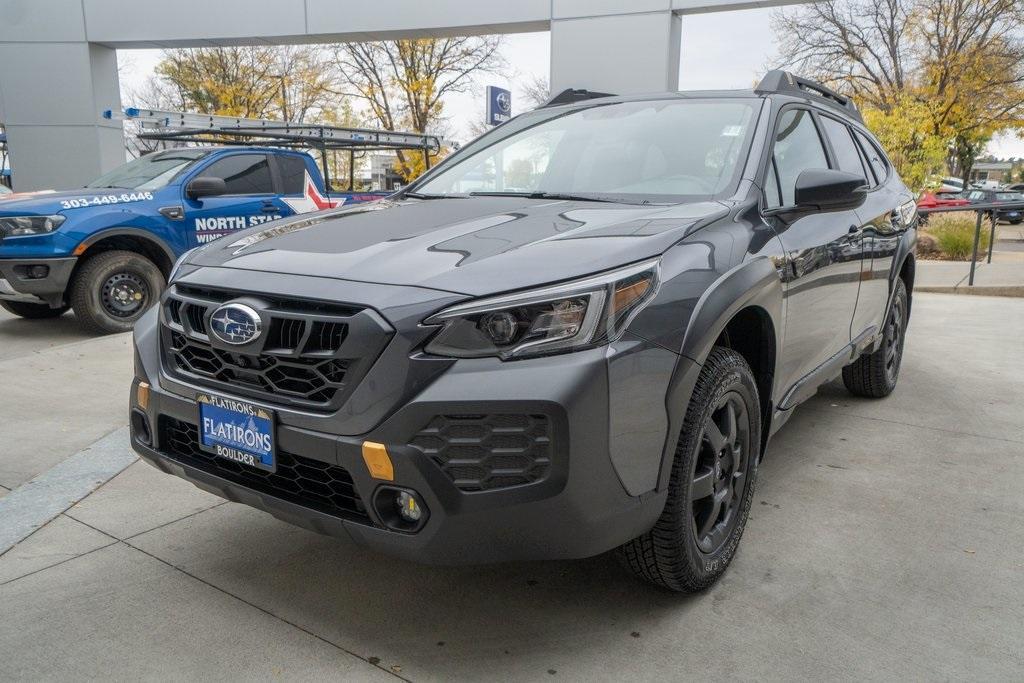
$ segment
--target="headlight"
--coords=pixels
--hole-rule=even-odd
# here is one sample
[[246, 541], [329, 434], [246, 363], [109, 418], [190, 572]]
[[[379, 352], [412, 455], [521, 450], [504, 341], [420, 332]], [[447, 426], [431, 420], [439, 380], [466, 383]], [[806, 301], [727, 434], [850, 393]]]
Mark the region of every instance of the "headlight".
[[907, 201], [899, 207], [899, 212], [903, 227], [910, 227], [917, 216], [917, 206], [915, 201]]
[[508, 359], [578, 350], [616, 340], [633, 317], [654, 297], [659, 283], [659, 260], [653, 260], [582, 280], [531, 291], [461, 304], [434, 315], [423, 322], [428, 325], [444, 324], [443, 328], [426, 346], [426, 352], [437, 355], [463, 358], [493, 356]]
[[169, 284], [175, 280], [182, 266], [186, 263], [189, 258], [199, 247], [195, 247], [190, 249], [184, 253], [176, 260], [172, 268], [167, 281]]
[[0, 217], [0, 236], [19, 236], [43, 234], [53, 232], [65, 221], [65, 217], [61, 215], [53, 215], [49, 216], [28, 216]]

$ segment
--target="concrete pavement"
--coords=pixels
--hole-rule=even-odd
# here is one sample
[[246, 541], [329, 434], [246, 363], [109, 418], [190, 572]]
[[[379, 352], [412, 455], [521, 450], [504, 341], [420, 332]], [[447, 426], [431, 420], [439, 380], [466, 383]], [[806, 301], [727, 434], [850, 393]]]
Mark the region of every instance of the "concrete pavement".
[[[751, 519], [736, 559], [723, 581], [703, 595], [683, 598], [636, 583], [607, 556], [584, 561], [439, 568], [401, 562], [284, 524], [266, 514], [218, 499], [138, 461], [0, 558], [0, 679], [255, 679], [564, 680], [775, 679], [1016, 679], [1024, 668], [1024, 427], [1019, 418], [1024, 399], [1024, 300], [920, 294], [916, 296], [901, 382], [894, 395], [883, 401], [856, 399], [835, 383], [802, 407], [774, 439], [761, 471]], [[128, 375], [118, 360], [120, 337], [49, 346], [42, 335], [29, 363], [1, 362], [6, 393], [37, 407], [33, 388], [67, 384], [67, 360], [79, 360], [67, 395], [84, 396], [96, 369], [123, 376], [100, 383], [105, 409], [38, 418], [31, 445], [60, 461], [78, 450], [75, 431], [122, 425]], [[0, 474], [35, 471], [46, 464], [27, 446], [8, 450], [11, 433], [28, 439], [29, 429], [0, 412]], [[55, 416], [68, 421], [68, 430], [53, 429]], [[36, 419], [25, 409], [16, 421]], [[0, 350], [7, 342], [0, 319]]]

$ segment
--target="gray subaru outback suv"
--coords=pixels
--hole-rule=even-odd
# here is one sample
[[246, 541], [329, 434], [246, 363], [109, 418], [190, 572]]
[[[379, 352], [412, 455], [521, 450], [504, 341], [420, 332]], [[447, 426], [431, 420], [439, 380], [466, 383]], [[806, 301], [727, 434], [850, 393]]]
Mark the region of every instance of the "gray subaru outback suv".
[[188, 253], [176, 266], [162, 301], [135, 326], [136, 369], [130, 411], [133, 447], [148, 463], [232, 501], [254, 506], [287, 521], [416, 561], [450, 563], [587, 557], [614, 549], [637, 575], [672, 590], [693, 591], [707, 587], [725, 571], [741, 538], [768, 439], [820, 385], [840, 376], [855, 395], [884, 398], [896, 386], [911, 303], [917, 218], [913, 198], [847, 98], [784, 72], [770, 72], [756, 89], [617, 97], [572, 90], [482, 136], [392, 198], [245, 229]]

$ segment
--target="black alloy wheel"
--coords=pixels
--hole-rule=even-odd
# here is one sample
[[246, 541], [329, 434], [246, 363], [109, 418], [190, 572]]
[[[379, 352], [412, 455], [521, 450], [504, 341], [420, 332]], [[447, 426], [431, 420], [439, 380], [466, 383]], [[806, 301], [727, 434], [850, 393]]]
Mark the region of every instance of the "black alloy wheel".
[[861, 356], [853, 363], [843, 368], [842, 374], [844, 385], [854, 395], [872, 398], [880, 398], [890, 395], [895, 388], [899, 377], [910, 310], [908, 292], [902, 279], [897, 277], [893, 299], [882, 328], [882, 338], [877, 349]]
[[710, 555], [718, 551], [729, 537], [739, 517], [739, 510], [746, 481], [747, 461], [750, 455], [749, 418], [743, 400], [737, 392], [729, 392], [722, 397], [706, 423], [702, 436], [699, 455], [694, 461], [694, 469], [689, 490], [691, 522], [697, 545], [701, 552]]
[[628, 569], [641, 578], [672, 591], [694, 592], [706, 589], [724, 573], [735, 554], [745, 526], [754, 492], [761, 441], [761, 418], [758, 388], [750, 367], [741, 354], [727, 347], [715, 347], [704, 362], [689, 402], [676, 447], [665, 506], [660, 517], [651, 530], [619, 547], [618, 556]]

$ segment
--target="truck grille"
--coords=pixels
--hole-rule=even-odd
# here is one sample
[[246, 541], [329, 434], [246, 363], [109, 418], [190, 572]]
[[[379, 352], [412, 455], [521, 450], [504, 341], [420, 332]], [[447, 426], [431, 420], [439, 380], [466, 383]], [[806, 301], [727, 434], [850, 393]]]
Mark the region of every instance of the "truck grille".
[[[317, 410], [337, 410], [380, 353], [392, 335], [392, 330], [377, 314], [366, 309], [317, 302], [289, 300], [276, 295], [255, 295], [176, 285], [167, 290], [162, 307], [162, 332], [165, 367], [171, 375], [190, 382], [275, 403]], [[221, 343], [209, 333], [210, 317], [220, 305], [233, 300], [243, 301], [265, 314], [266, 330], [256, 342], [241, 348]]]
[[273, 473], [251, 468], [206, 452], [198, 447], [198, 426], [163, 415], [159, 418], [160, 452], [173, 460], [259, 492], [333, 516], [369, 524], [371, 520], [347, 470], [338, 466], [281, 451], [277, 452], [277, 471]]
[[460, 489], [466, 491], [492, 490], [537, 482], [546, 477], [551, 465], [551, 439], [549, 418], [545, 415], [497, 414], [493, 415], [441, 415], [435, 417], [415, 435], [410, 444], [431, 458]]

